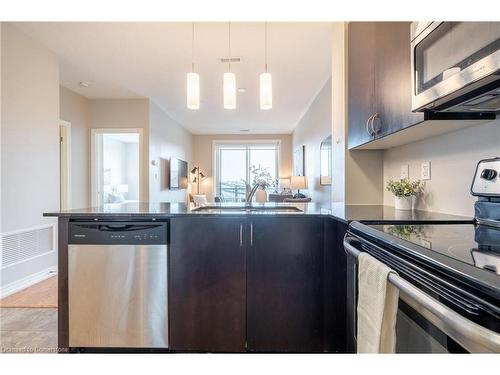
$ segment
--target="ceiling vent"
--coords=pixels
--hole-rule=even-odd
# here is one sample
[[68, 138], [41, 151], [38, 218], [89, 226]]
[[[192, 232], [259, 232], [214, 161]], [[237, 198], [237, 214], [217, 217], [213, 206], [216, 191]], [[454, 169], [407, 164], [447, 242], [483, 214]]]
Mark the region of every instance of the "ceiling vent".
[[241, 58], [237, 57], [230, 57], [232, 58], [225, 57], [227, 58], [222, 58], [220, 59], [221, 63], [239, 63], [241, 62]]

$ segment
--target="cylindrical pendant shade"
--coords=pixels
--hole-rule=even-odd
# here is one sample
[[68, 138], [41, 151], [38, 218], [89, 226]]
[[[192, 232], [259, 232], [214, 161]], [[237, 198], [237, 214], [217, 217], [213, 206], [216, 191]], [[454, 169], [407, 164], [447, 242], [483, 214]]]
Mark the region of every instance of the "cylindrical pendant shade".
[[236, 79], [235, 74], [230, 72], [224, 73], [223, 84], [224, 106], [225, 109], [236, 109]]
[[268, 110], [272, 108], [272, 77], [270, 73], [261, 73], [260, 76], [260, 108], [263, 110]]
[[200, 89], [199, 74], [191, 72], [187, 74], [187, 107], [190, 109], [196, 110], [200, 108]]

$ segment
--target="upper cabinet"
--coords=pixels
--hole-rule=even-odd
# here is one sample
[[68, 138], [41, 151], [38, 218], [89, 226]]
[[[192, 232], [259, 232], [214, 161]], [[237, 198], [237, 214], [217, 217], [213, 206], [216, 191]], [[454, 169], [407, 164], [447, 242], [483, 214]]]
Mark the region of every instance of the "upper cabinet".
[[412, 113], [411, 108], [410, 22], [350, 22], [348, 28], [348, 119], [349, 123], [348, 134], [348, 145], [351, 149], [383, 137], [420, 122], [424, 120], [424, 113]]
[[410, 32], [410, 22], [388, 22], [376, 24], [376, 55], [375, 94], [376, 102], [375, 109], [380, 118], [380, 132], [375, 136], [384, 136], [420, 122], [424, 120], [424, 114], [420, 112], [415, 113], [411, 111], [412, 106], [411, 101], [412, 92], [411, 81]]
[[375, 36], [376, 22], [360, 22], [358, 23], [349, 23], [348, 30], [348, 130], [348, 147], [352, 148], [370, 141], [373, 137], [369, 128], [369, 120], [375, 112], [374, 88], [375, 82]]

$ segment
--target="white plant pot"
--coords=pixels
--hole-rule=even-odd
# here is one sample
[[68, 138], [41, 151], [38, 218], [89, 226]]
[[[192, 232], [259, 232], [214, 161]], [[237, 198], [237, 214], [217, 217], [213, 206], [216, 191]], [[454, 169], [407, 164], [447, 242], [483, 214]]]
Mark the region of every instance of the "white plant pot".
[[265, 203], [267, 200], [267, 194], [266, 190], [265, 190], [261, 188], [260, 187], [256, 194], [256, 202], [259, 203]]
[[395, 197], [395, 209], [400, 210], [412, 210], [413, 206], [413, 197]]

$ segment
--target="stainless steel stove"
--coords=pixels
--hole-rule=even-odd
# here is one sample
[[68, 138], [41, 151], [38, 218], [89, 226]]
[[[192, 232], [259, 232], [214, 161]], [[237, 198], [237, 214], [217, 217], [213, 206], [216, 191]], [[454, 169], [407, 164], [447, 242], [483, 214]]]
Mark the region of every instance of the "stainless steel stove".
[[[461, 224], [413, 222], [383, 223], [372, 225], [352, 221], [344, 242], [346, 251], [355, 257], [347, 257], [352, 276], [357, 273], [356, 255], [365, 250], [398, 272], [396, 283], [400, 282], [401, 297], [397, 329], [397, 350], [401, 352], [500, 352], [500, 158], [481, 160], [477, 166], [470, 193], [478, 198], [475, 204], [475, 217], [473, 221]], [[355, 304], [357, 292], [356, 277], [351, 286], [351, 332], [355, 333]]]

